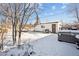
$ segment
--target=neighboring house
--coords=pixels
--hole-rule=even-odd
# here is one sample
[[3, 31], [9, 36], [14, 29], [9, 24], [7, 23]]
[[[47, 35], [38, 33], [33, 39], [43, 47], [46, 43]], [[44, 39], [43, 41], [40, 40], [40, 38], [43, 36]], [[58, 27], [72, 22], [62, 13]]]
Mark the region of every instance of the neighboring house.
[[71, 25], [72, 29], [74, 29], [79, 30], [79, 23], [74, 23], [76, 24]]
[[23, 31], [31, 31], [31, 30], [33, 27], [33, 25], [29, 24], [25, 24], [23, 27]]
[[60, 31], [62, 26], [61, 22], [50, 22], [46, 23], [42, 23], [38, 24], [35, 28], [35, 31], [40, 31], [44, 32], [46, 29], [50, 31], [51, 32], [55, 33], [59, 31], [59, 29]]
[[62, 29], [65, 30], [79, 30], [79, 23], [73, 23], [71, 24], [67, 24], [63, 25]]
[[69, 24], [63, 24], [62, 29], [63, 30], [70, 30], [71, 29], [71, 25]]
[[12, 27], [11, 20], [7, 20], [2, 23], [0, 23], [0, 31], [3, 29], [5, 29], [6, 32], [12, 31], [11, 30]]

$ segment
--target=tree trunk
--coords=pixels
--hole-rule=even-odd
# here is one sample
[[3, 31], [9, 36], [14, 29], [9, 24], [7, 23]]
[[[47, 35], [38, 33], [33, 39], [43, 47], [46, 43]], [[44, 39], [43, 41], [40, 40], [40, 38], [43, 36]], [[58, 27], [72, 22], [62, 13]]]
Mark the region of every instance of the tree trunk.
[[3, 49], [3, 37], [4, 33], [3, 32], [1, 37], [2, 43], [2, 51]]
[[12, 33], [13, 45], [15, 44], [14, 37], [15, 39], [14, 32], [14, 25], [13, 23], [12, 29]]
[[1, 29], [2, 33], [1, 31], [1, 42], [0, 49], [3, 50], [3, 42], [4, 38], [3, 37], [4, 33]]
[[18, 43], [18, 48], [20, 48], [21, 44], [21, 27], [19, 27], [19, 32]]
[[16, 44], [16, 37], [17, 33], [16, 28], [16, 23], [15, 26], [14, 31], [15, 29], [14, 33], [15, 31], [15, 37], [14, 40]]
[[15, 45], [16, 41], [16, 34], [17, 36], [16, 31], [16, 27], [15, 22], [12, 26], [12, 35], [13, 41], [13, 45]]
[[76, 5], [75, 8], [76, 17], [79, 23], [79, 12], [78, 14], [79, 10], [78, 12], [78, 7]]

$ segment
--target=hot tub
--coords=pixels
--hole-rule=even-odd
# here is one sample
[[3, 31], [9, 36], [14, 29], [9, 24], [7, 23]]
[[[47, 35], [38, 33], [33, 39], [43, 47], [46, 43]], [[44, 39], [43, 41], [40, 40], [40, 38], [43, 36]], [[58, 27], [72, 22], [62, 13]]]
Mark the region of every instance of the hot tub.
[[75, 44], [76, 43], [78, 39], [77, 40], [76, 35], [78, 35], [79, 34], [79, 30], [62, 30], [58, 32], [58, 41], [66, 42], [70, 43], [74, 43]]

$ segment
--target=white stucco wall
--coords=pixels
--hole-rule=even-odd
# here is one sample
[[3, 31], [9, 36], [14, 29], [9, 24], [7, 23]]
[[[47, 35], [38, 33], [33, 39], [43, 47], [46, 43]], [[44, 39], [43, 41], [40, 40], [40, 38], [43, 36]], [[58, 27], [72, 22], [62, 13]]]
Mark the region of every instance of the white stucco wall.
[[49, 31], [52, 31], [52, 27], [51, 29], [52, 25], [50, 24], [41, 24], [41, 25], [45, 26], [44, 30], [47, 29], [49, 29]]
[[58, 23], [57, 32], [60, 30], [61, 30], [62, 24], [61, 22]]
[[35, 31], [43, 31], [43, 28], [41, 28], [41, 24], [40, 24], [35, 27]]
[[[35, 27], [35, 31], [45, 31], [45, 29], [50, 29], [48, 30], [52, 32], [52, 24], [56, 24], [56, 31], [57, 33], [60, 29], [58, 28], [61, 28], [61, 23], [60, 22], [58, 23], [44, 23], [40, 24]], [[41, 28], [41, 26], [44, 26], [44, 28]]]

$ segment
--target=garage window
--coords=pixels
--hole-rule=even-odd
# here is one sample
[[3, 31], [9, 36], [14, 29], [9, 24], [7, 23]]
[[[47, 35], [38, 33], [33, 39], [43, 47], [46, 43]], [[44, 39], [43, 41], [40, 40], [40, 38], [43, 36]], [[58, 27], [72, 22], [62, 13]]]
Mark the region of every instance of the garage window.
[[45, 28], [46, 27], [42, 25], [41, 28]]

